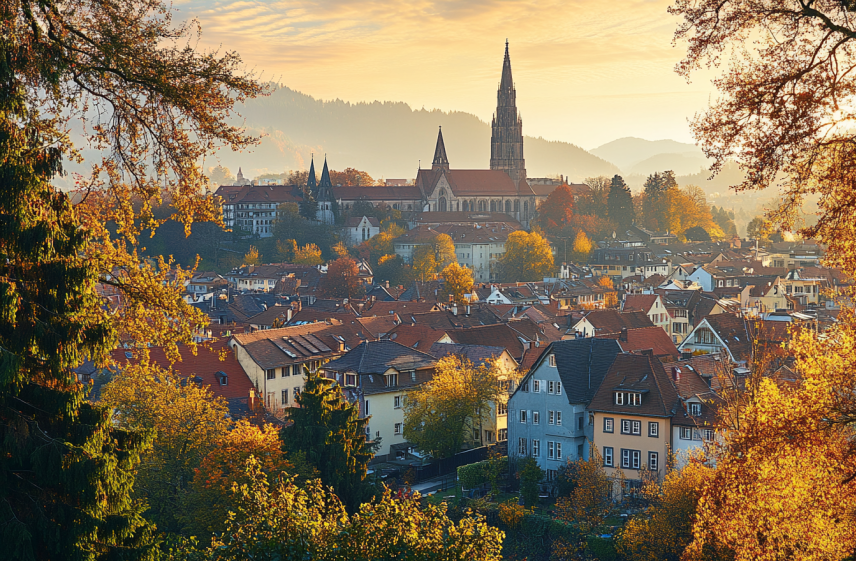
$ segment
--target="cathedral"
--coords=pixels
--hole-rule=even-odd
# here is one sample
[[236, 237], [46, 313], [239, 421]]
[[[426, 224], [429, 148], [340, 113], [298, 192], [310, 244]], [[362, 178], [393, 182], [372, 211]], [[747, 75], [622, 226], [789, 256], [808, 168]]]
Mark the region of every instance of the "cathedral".
[[527, 227], [540, 201], [544, 200], [556, 186], [556, 182], [539, 180], [530, 182], [527, 178], [523, 148], [522, 121], [516, 106], [516, 92], [513, 80], [508, 45], [506, 41], [500, 84], [497, 94], [497, 108], [492, 120], [490, 169], [477, 170], [452, 168], [444, 144], [442, 129], [439, 131], [431, 169], [418, 169], [415, 185], [391, 186], [332, 187], [333, 199], [345, 210], [359, 200], [369, 201], [376, 205], [382, 203], [403, 211], [480, 213], [496, 212], [506, 213]]

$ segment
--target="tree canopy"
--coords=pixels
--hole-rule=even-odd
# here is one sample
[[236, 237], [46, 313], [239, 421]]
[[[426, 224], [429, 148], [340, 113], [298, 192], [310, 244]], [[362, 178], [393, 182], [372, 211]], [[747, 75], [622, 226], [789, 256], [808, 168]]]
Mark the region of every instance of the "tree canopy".
[[501, 277], [505, 282], [526, 281], [540, 281], [554, 273], [554, 259], [550, 245], [544, 237], [536, 232], [527, 232], [520, 230], [510, 233], [505, 246], [506, 251], [499, 261]]

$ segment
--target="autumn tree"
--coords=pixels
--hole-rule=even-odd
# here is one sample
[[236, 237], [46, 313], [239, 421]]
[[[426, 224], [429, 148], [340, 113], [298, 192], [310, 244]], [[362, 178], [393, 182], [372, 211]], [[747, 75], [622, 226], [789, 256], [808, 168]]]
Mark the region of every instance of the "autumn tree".
[[768, 221], [761, 217], [755, 217], [748, 223], [746, 231], [748, 239], [756, 239], [760, 241], [767, 240], [769, 237], [771, 226]]
[[625, 232], [635, 221], [636, 215], [631, 192], [620, 175], [615, 175], [612, 179], [610, 185], [607, 203], [607, 214], [609, 219], [617, 225], [621, 232]]
[[179, 520], [180, 502], [203, 458], [216, 447], [227, 429], [227, 406], [224, 399], [214, 397], [209, 389], [150, 364], [129, 365], [102, 389], [102, 400], [114, 409], [116, 424], [126, 430], [143, 429], [151, 432], [154, 439], [152, 448], [143, 455], [138, 474], [136, 491], [150, 504], [150, 516], [163, 531], [178, 531], [182, 527]]
[[251, 480], [246, 477], [245, 464], [252, 455], [257, 462], [256, 468], [272, 482], [276, 482], [283, 471], [300, 477], [301, 482], [316, 478], [316, 471], [303, 462], [303, 454], [298, 454], [289, 460], [281, 449], [278, 429], [270, 424], [258, 426], [241, 419], [229, 430], [222, 434], [215, 447], [206, 456], [194, 471], [193, 480], [181, 502], [181, 522], [185, 532], [197, 536], [209, 536], [213, 533], [220, 534], [224, 531], [229, 512], [239, 512], [238, 495], [232, 492], [233, 485], [250, 484]]
[[362, 281], [359, 276], [359, 268], [356, 261], [350, 257], [341, 257], [328, 264], [326, 276], [322, 282], [320, 289], [326, 296], [334, 298], [352, 298], [364, 295], [364, 289]]
[[677, 183], [673, 171], [667, 171], [662, 173], [656, 172], [648, 176], [645, 182], [643, 190], [643, 208], [642, 221], [646, 227], [655, 231], [666, 231], [669, 227], [669, 221], [671, 206], [668, 196], [671, 189], [677, 189]]
[[432, 247], [434, 251], [436, 264], [438, 270], [442, 270], [452, 263], [457, 263], [457, 256], [455, 249], [454, 242], [448, 234], [441, 233], [434, 237], [432, 241]]
[[608, 217], [608, 199], [611, 188], [612, 180], [607, 176], [588, 177], [583, 181], [589, 188], [588, 193], [579, 197], [576, 202], [576, 206], [575, 213], [594, 216], [604, 219]]
[[309, 265], [321, 265], [323, 261], [321, 249], [315, 243], [310, 243], [296, 249], [294, 257], [294, 264]]
[[505, 245], [505, 252], [499, 260], [500, 274], [504, 282], [531, 281], [540, 281], [554, 272], [554, 260], [551, 248], [546, 239], [537, 232], [528, 233], [521, 230], [510, 233]]
[[376, 181], [366, 172], [354, 169], [355, 168], [347, 168], [342, 171], [329, 170], [332, 185], [355, 186], [366, 186], [375, 185]]
[[292, 263], [295, 258], [298, 249], [296, 240], [292, 239], [285, 240], [276, 240], [276, 254], [279, 260], [285, 263]]
[[685, 231], [684, 235], [688, 241], [696, 241], [707, 242], [711, 241], [711, 237], [705, 229], [700, 226], [693, 226]]
[[572, 262], [584, 264], [588, 262], [591, 252], [593, 248], [593, 244], [584, 231], [580, 230], [577, 234], [573, 243], [572, 258]]
[[494, 360], [476, 366], [464, 357], [448, 355], [437, 362], [433, 379], [408, 392], [405, 404], [404, 427], [404, 438], [435, 458], [449, 457], [459, 452], [464, 444], [470, 439], [475, 427], [481, 433], [481, 426], [489, 419], [491, 404], [501, 396], [499, 381], [500, 369]]
[[465, 559], [500, 561], [503, 533], [487, 524], [481, 515], [467, 513], [456, 523], [447, 516], [445, 504], [421, 506], [419, 494], [400, 499], [394, 498], [389, 490], [385, 490], [378, 500], [361, 505], [357, 512], [346, 509], [342, 501], [317, 481], [299, 487], [286, 477], [272, 483], [253, 458], [247, 465], [248, 483], [236, 488], [238, 509], [227, 521], [227, 531], [213, 542], [207, 554], [212, 561], [243, 561], [247, 559], [323, 559], [332, 561], [395, 559], [451, 561]]
[[338, 241], [332, 248], [333, 252], [338, 258], [342, 258], [349, 257], [350, 253], [346, 245], [342, 241]]
[[441, 276], [444, 280], [443, 289], [443, 295], [447, 297], [451, 297], [451, 300], [459, 304], [464, 304], [468, 302], [467, 298], [472, 292], [474, 282], [472, 271], [465, 266], [460, 266], [457, 262], [453, 262], [441, 271]]
[[535, 223], [548, 232], [552, 232], [559, 231], [571, 222], [574, 212], [574, 198], [572, 192], [567, 184], [562, 184], [554, 189], [551, 193], [538, 207]]
[[283, 450], [290, 455], [305, 453], [306, 462], [317, 470], [321, 481], [332, 488], [341, 501], [352, 512], [356, 511], [360, 504], [374, 497], [374, 490], [366, 479], [368, 463], [372, 458], [380, 442], [368, 442], [365, 433], [369, 418], [360, 419], [357, 407], [343, 399], [340, 387], [332, 381], [305, 369], [304, 374], [306, 378], [303, 389], [296, 398], [298, 406], [286, 409], [286, 425], [281, 432]]
[[412, 270], [415, 278], [424, 282], [432, 280], [437, 272], [438, 266], [434, 249], [431, 245], [425, 244], [420, 244], [413, 250], [412, 259]]
[[[109, 363], [107, 352], [118, 344], [166, 345], [170, 355], [178, 355], [178, 343], [193, 345], [192, 332], [207, 320], [180, 298], [188, 272], [165, 259], [143, 262], [142, 230], [152, 231], [167, 218], [179, 223], [187, 236], [194, 221], [223, 223], [200, 164], [218, 146], [240, 150], [253, 142], [228, 123], [235, 105], [263, 91], [250, 77], [236, 72], [243, 65], [236, 53], [196, 52], [192, 43], [198, 29], [193, 25], [173, 26], [171, 9], [157, 1], [82, 0], [72, 5], [46, 0], [39, 2], [4, 2], [0, 8], [0, 155], [0, 249], [0, 350], [0, 444], [0, 511], [5, 556], [15, 559], [103, 559], [151, 557], [151, 530], [141, 515], [145, 506], [132, 496], [136, 470], [147, 436], [114, 426], [106, 409], [89, 403], [73, 369], [88, 359], [100, 367]], [[68, 162], [83, 162], [83, 148], [91, 148], [84, 175], [68, 177], [64, 167]], [[111, 307], [100, 297], [102, 288], [121, 296], [123, 306]], [[154, 212], [165, 199], [172, 203], [170, 216], [156, 218]], [[69, 197], [51, 185], [68, 179], [73, 191]]]
[[563, 470], [568, 480], [567, 495], [557, 499], [556, 510], [556, 517], [567, 522], [573, 522], [578, 525], [584, 534], [588, 534], [600, 525], [610, 513], [612, 509], [613, 480], [607, 475], [601, 458], [595, 446], [591, 446], [591, 457], [587, 460], [581, 458], [574, 461], [568, 460]]
[[208, 168], [208, 172], [207, 174], [209, 182], [215, 189], [222, 185], [234, 185], [236, 179], [229, 169], [229, 168], [219, 165], [217, 166]]
[[[649, 502], [647, 509], [629, 519], [618, 537], [617, 548], [628, 561], [681, 561], [686, 548], [693, 540], [693, 526], [696, 516], [698, 502], [702, 491], [709, 483], [713, 470], [705, 465], [702, 458], [693, 458], [680, 470], [668, 471], [662, 483], [649, 483], [643, 490], [643, 494]], [[704, 553], [704, 560], [729, 559], [727, 552], [710, 549]]]
[[384, 255], [378, 260], [378, 264], [374, 269], [375, 278], [379, 281], [388, 281], [392, 286], [400, 285], [404, 285], [411, 280], [412, 273], [410, 265], [406, 264], [400, 256], [396, 255]]
[[248, 251], [243, 258], [243, 265], [261, 265], [261, 260], [258, 249], [251, 245]]

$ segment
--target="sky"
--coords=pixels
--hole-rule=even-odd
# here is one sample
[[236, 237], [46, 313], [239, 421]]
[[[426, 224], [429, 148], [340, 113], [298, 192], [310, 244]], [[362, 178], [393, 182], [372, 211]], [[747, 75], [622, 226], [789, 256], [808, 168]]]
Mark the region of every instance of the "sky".
[[199, 47], [238, 51], [249, 69], [263, 79], [274, 81], [317, 98], [351, 101], [403, 101], [416, 108], [466, 111], [488, 122], [495, 110], [505, 39], [509, 40], [513, 73], [525, 135], [570, 142], [589, 150], [620, 137], [633, 136], [650, 140], [669, 139], [693, 143], [688, 120], [706, 107], [713, 94], [708, 75], [696, 75], [689, 84], [672, 70], [683, 54], [684, 45], [672, 46], [672, 36], [679, 21], [667, 13], [668, 0], [314, 0], [175, 0], [176, 19], [197, 18], [203, 28]]

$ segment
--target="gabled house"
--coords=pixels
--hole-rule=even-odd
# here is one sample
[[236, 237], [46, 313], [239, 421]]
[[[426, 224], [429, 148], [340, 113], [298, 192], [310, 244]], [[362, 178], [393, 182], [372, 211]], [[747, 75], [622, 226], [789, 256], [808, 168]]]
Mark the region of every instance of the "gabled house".
[[725, 352], [732, 363], [740, 367], [745, 367], [752, 357], [752, 344], [745, 318], [735, 314], [718, 314], [706, 317], [693, 329], [679, 346], [678, 350], [682, 352], [706, 354]]
[[584, 337], [602, 336], [621, 333], [622, 329], [629, 329], [653, 326], [654, 324], [646, 313], [639, 311], [620, 312], [616, 310], [608, 309], [606, 310], [596, 310], [583, 312], [583, 317], [572, 323], [569, 333], [572, 336], [578, 335]]
[[380, 224], [377, 218], [364, 216], [360, 217], [349, 217], [344, 226], [343, 231], [343, 236], [347, 241], [348, 245], [355, 246], [372, 238], [380, 232]]
[[671, 317], [662, 299], [659, 294], [627, 294], [622, 304], [622, 311], [640, 311], [645, 313], [653, 323], [664, 330], [667, 334], [671, 335]]
[[586, 407], [596, 392], [611, 364], [622, 350], [615, 340], [587, 338], [554, 342], [546, 348], [529, 371], [522, 379], [508, 402], [508, 453], [510, 457], [533, 457], [546, 472], [548, 481], [554, 479], [559, 468], [569, 459], [589, 458], [587, 442], [592, 438], [592, 428], [587, 420]]
[[432, 379], [437, 358], [429, 354], [412, 349], [393, 341], [365, 341], [337, 359], [327, 363], [324, 367], [325, 376], [334, 380], [342, 387], [344, 395], [350, 402], [358, 404], [361, 418], [370, 418], [367, 428], [367, 438], [374, 440], [380, 439], [381, 447], [374, 456], [377, 461], [404, 459], [413, 448], [403, 437], [404, 417], [404, 403], [406, 392]]
[[672, 450], [678, 467], [682, 467], [690, 456], [704, 451], [705, 445], [715, 440], [715, 432], [717, 409], [723, 401], [709, 386], [710, 378], [706, 379], [701, 373], [708, 364], [702, 364], [697, 356], [688, 360], [676, 362], [664, 362], [664, 367], [678, 393], [681, 404], [672, 418], [671, 429]]
[[624, 352], [639, 352], [647, 350], [651, 350], [656, 358], [663, 360], [676, 360], [680, 357], [680, 353], [668, 335], [660, 328], [656, 326], [638, 328], [624, 329], [618, 334], [597, 335], [596, 337], [616, 340]]
[[661, 479], [666, 471], [668, 455], [671, 449], [671, 420], [681, 407], [678, 395], [660, 361], [649, 352], [644, 354], [622, 354], [616, 357], [588, 406], [589, 418], [593, 426], [594, 442], [608, 475], [615, 475], [617, 470], [621, 469], [633, 489], [640, 486], [642, 470], [653, 472]]

